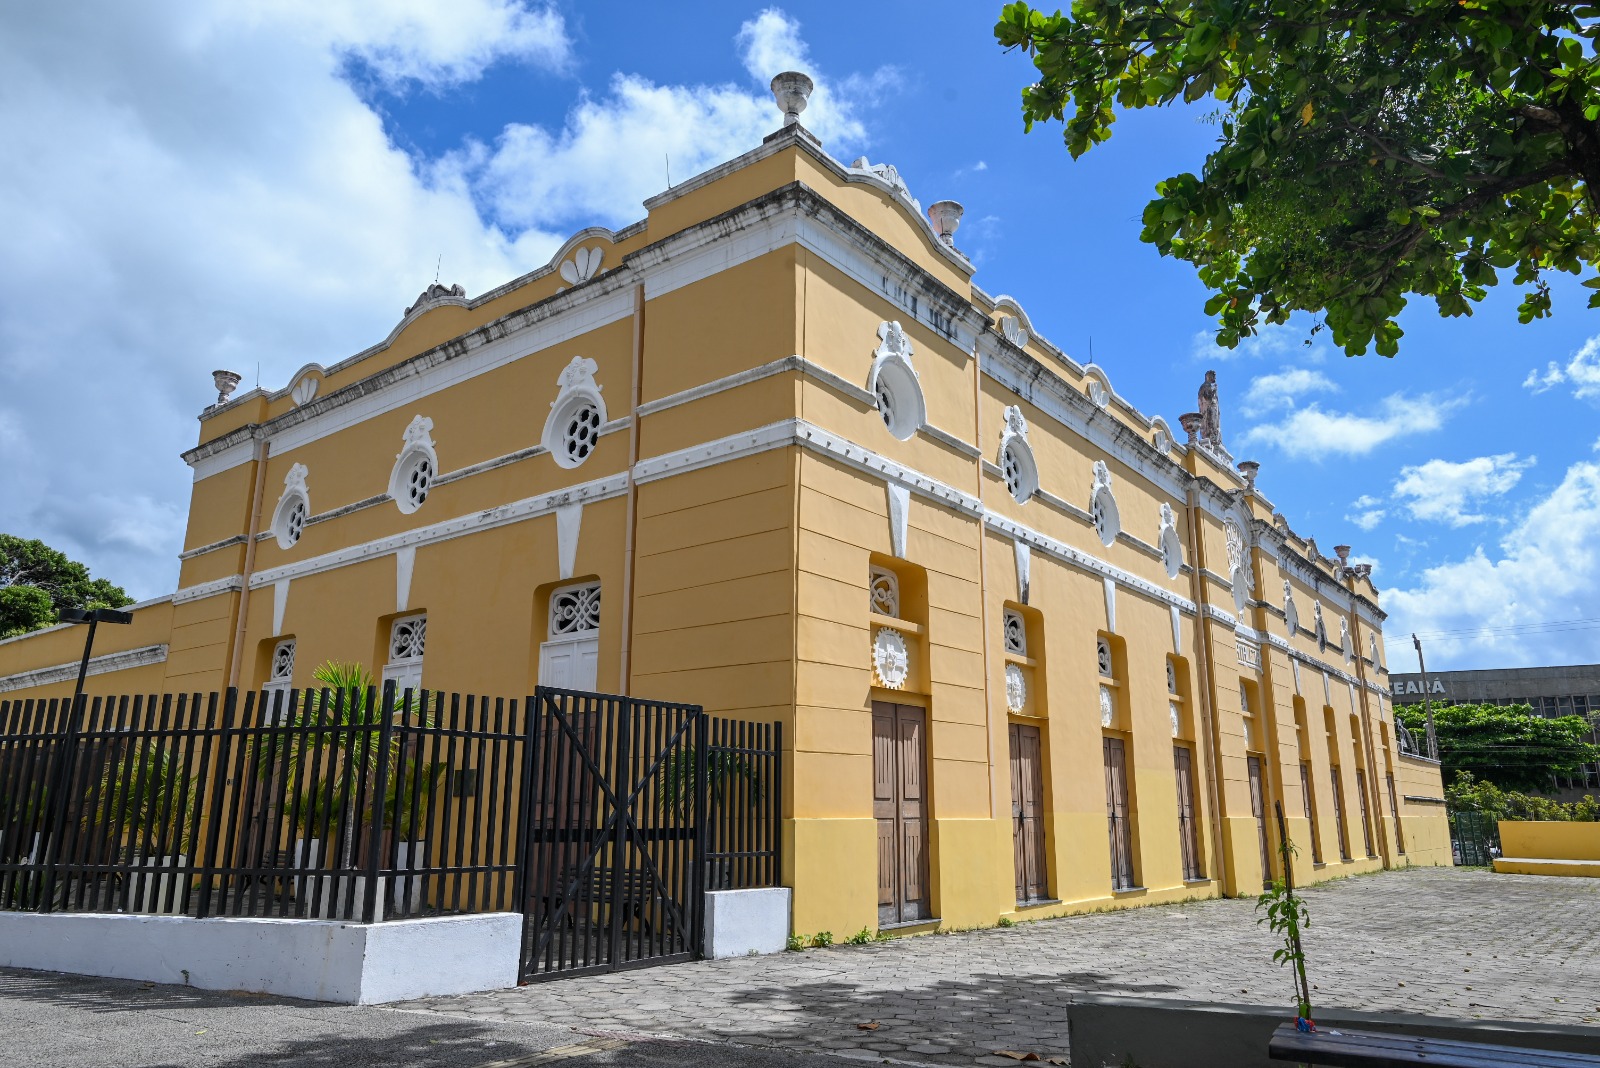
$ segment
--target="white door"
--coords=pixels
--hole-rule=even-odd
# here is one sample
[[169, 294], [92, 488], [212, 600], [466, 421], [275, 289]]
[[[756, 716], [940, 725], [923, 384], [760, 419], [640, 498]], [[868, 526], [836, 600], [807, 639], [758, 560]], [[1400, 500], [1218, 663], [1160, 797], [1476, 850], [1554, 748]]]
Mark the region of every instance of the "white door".
[[566, 689], [594, 691], [597, 687], [598, 649], [598, 635], [594, 637], [548, 641], [541, 644], [538, 682], [542, 685]]

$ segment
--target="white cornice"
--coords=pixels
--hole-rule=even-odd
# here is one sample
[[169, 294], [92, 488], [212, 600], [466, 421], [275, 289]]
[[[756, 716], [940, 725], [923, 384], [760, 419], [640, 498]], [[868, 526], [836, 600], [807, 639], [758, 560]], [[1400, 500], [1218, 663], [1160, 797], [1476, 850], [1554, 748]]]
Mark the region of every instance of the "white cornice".
[[241, 590], [243, 586], [241, 575], [236, 574], [224, 578], [181, 588], [172, 595], [172, 602], [176, 605], [190, 602], [225, 593]]
[[251, 589], [334, 569], [394, 552], [399, 549], [431, 544], [521, 521], [551, 512], [566, 504], [591, 502], [621, 495], [627, 489], [627, 474], [620, 473], [586, 483], [537, 495], [514, 502], [371, 541], [300, 561], [260, 571], [250, 577]]
[[[93, 676], [161, 663], [167, 659], [169, 646], [164, 643], [94, 657], [88, 662], [87, 675]], [[69, 663], [27, 671], [0, 677], [0, 693], [55, 684], [75, 680], [80, 667], [79, 660]]]

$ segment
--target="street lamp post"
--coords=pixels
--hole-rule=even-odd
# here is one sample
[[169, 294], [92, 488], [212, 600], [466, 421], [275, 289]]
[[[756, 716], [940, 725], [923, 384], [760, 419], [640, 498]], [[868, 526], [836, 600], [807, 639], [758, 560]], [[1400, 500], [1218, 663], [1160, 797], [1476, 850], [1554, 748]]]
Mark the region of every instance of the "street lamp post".
[[83, 717], [84, 687], [98, 623], [131, 624], [133, 617], [131, 613], [104, 608], [90, 610], [63, 609], [58, 612], [58, 621], [67, 624], [88, 623], [88, 630], [73, 697], [56, 749], [56, 764], [50, 781], [53, 794], [50, 820], [45, 846], [44, 873], [40, 894], [40, 911], [50, 911], [55, 876], [54, 868], [59, 856], [61, 833], [65, 825], [67, 797], [77, 740]]
[[1421, 679], [1426, 726], [1426, 735], [1430, 753], [1433, 759], [1438, 760], [1439, 756], [1437, 739], [1428, 694], [1428, 682], [1422, 648], [1420, 640], [1414, 632], [1412, 637], [1419, 661], [1419, 672]]

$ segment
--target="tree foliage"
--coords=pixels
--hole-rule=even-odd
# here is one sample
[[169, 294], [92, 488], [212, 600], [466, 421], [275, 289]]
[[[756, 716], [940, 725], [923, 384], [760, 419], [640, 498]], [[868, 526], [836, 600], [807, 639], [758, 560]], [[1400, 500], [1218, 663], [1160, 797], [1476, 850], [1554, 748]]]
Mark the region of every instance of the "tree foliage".
[[[1529, 705], [1465, 705], [1434, 707], [1433, 714], [1445, 781], [1454, 781], [1458, 774], [1468, 772], [1473, 778], [1509, 790], [1543, 790], [1549, 786], [1553, 776], [1577, 773], [1581, 764], [1600, 761], [1600, 748], [1588, 742], [1591, 725], [1581, 715], [1547, 718], [1534, 714]], [[1418, 738], [1425, 730], [1425, 714], [1421, 705], [1395, 707], [1395, 716]]]
[[1217, 342], [1227, 347], [1298, 310], [1316, 313], [1346, 353], [1395, 355], [1402, 332], [1395, 320], [1411, 295], [1433, 298], [1442, 316], [1468, 315], [1507, 271], [1524, 293], [1518, 316], [1524, 322], [1549, 314], [1551, 272], [1587, 275], [1582, 285], [1600, 291], [1600, 241], [1596, 228], [1600, 148], [1599, 4], [1556, 0], [1375, 0], [1363, 4], [1316, 0], [1175, 0], [1165, 3], [1076, 0], [1068, 14], [1047, 15], [1020, 1], [1006, 5], [994, 32], [1001, 45], [1031, 54], [1039, 79], [1021, 93], [1025, 125], [1061, 120], [1067, 149], [1076, 158], [1110, 137], [1119, 111], [1214, 98], [1221, 137], [1199, 176], [1185, 172], [1160, 183], [1144, 214], [1142, 240], [1193, 265], [1212, 295], [1205, 308], [1218, 318]]
[[41, 542], [0, 533], [0, 639], [52, 625], [62, 608], [118, 608], [133, 602], [124, 590], [104, 579], [91, 579], [88, 567]]
[[1600, 822], [1600, 801], [1592, 794], [1574, 802], [1567, 802], [1501, 789], [1492, 782], [1480, 781], [1470, 772], [1460, 772], [1453, 783], [1445, 788], [1445, 798], [1450, 811], [1469, 809], [1479, 811], [1492, 820]]

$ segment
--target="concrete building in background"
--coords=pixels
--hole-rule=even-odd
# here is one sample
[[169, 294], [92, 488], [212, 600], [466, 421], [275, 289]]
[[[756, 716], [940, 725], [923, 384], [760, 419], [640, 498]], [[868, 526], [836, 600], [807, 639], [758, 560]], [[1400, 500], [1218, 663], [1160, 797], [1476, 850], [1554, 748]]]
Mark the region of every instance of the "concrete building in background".
[[[306, 686], [319, 662], [354, 659], [406, 687], [516, 695], [540, 682], [697, 703], [720, 715], [784, 723], [784, 860], [796, 931], [917, 930], [1255, 891], [1280, 863], [1274, 805], [1283, 805], [1301, 883], [1393, 866], [1451, 863], [1438, 765], [1404, 750], [1393, 726], [1377, 592], [1366, 569], [1327, 556], [1292, 526], [1224, 447], [1217, 381], [1209, 374], [1181, 433], [1137, 408], [1104, 367], [1077, 362], [1041, 335], [1014, 298], [986, 294], [956, 240], [959, 204], [920, 205], [893, 166], [834, 160], [797, 121], [748, 152], [651, 198], [635, 225], [576, 233], [547, 265], [481, 295], [432, 285], [375, 346], [327, 365], [309, 363], [278, 389], [226, 394], [201, 415], [179, 590], [135, 608], [135, 624], [104, 634], [90, 679], [93, 694]], [[82, 633], [59, 627], [0, 645], [0, 699], [68, 695]]]
[[[1585, 716], [1591, 724], [1590, 739], [1600, 745], [1600, 664], [1486, 669], [1428, 672], [1426, 696], [1434, 705], [1477, 704], [1525, 704], [1544, 717]], [[1402, 705], [1421, 704], [1425, 690], [1421, 674], [1397, 672], [1390, 675], [1394, 702]], [[1556, 786], [1560, 792], [1577, 794], [1600, 787], [1600, 763], [1586, 765], [1578, 775], [1559, 777]]]

